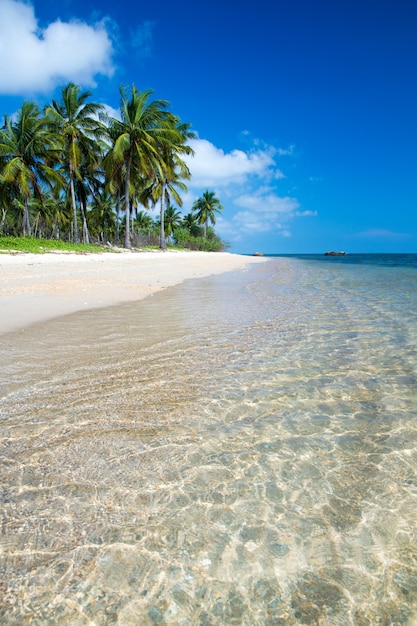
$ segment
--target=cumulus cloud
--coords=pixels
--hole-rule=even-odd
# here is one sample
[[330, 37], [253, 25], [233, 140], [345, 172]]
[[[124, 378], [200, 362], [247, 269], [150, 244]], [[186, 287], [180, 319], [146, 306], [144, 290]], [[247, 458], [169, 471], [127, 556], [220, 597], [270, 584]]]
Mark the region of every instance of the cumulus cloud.
[[[280, 193], [279, 186], [285, 177], [276, 161], [282, 154], [289, 155], [293, 148], [283, 152], [260, 141], [252, 142], [250, 149], [246, 151], [237, 149], [227, 152], [217, 147], [209, 141], [199, 138], [189, 142], [195, 153], [194, 157], [188, 157], [187, 162], [193, 178], [188, 182], [189, 191], [184, 198], [183, 213], [190, 211], [193, 203], [206, 188], [215, 192], [225, 208], [223, 215], [217, 219], [216, 228], [220, 235], [228, 241], [239, 241], [249, 234], [259, 234], [271, 232], [283, 237], [291, 236], [290, 223], [293, 219], [316, 213], [309, 211], [301, 211], [299, 201], [290, 195]], [[244, 131], [243, 135], [248, 136], [250, 131]]]
[[269, 150], [260, 150], [247, 152], [236, 149], [228, 153], [217, 147], [207, 140], [201, 139], [190, 140], [190, 145], [193, 149], [195, 154], [187, 160], [192, 176], [191, 186], [213, 186], [218, 187], [245, 182], [251, 176], [258, 176], [263, 177], [276, 175], [277, 171], [276, 164]]
[[293, 214], [299, 208], [299, 204], [296, 199], [288, 197], [279, 197], [276, 193], [268, 192], [262, 188], [251, 194], [243, 194], [234, 200], [234, 204], [240, 207], [250, 209], [255, 212], [274, 214]]
[[238, 211], [228, 223], [224, 220], [220, 221], [220, 226], [223, 232], [230, 234], [238, 232], [242, 234], [247, 233], [265, 233], [270, 231], [272, 225], [276, 229], [281, 229], [283, 225], [275, 221], [273, 224], [267, 219], [260, 219], [259, 213], [253, 213], [249, 211]]
[[240, 241], [250, 235], [251, 237], [272, 232], [279, 236], [290, 237], [291, 233], [287, 225], [282, 222], [278, 221], [274, 215], [260, 212], [242, 211], [238, 211], [229, 219], [219, 218], [215, 228], [227, 241]]
[[114, 50], [104, 21], [91, 25], [79, 21], [63, 22], [59, 20], [51, 23], [44, 29], [39, 29], [33, 6], [14, 0], [0, 0], [0, 57], [2, 64], [0, 75], [0, 93], [9, 95], [27, 93], [44, 93], [54, 88], [59, 82], [72, 80], [83, 85], [95, 86], [94, 77], [98, 74], [111, 76], [113, 69], [111, 58]]
[[289, 222], [296, 216], [299, 205], [298, 201], [294, 198], [286, 197], [282, 197], [270, 190], [261, 188], [249, 193], [243, 194], [234, 199], [234, 205], [247, 210], [239, 210], [233, 217], [229, 224], [222, 224], [226, 235], [232, 238], [238, 233], [255, 234], [265, 233], [273, 231], [278, 235], [286, 237], [292, 236], [289, 227]]
[[107, 104], [103, 104], [104, 110], [105, 113], [108, 117], [118, 119], [116, 120], [121, 120], [121, 113], [120, 109], [116, 109]]

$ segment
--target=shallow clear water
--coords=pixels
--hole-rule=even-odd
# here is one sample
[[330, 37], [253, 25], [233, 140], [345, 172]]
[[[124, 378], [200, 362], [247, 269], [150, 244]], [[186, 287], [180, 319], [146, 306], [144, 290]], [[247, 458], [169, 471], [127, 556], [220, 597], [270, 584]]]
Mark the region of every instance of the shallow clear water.
[[1, 535], [0, 620], [2, 624], [188, 625], [259, 624], [380, 625], [417, 623], [417, 271], [412, 267], [314, 262], [310, 259], [278, 258], [241, 272], [189, 282], [141, 302], [74, 315], [1, 337]]

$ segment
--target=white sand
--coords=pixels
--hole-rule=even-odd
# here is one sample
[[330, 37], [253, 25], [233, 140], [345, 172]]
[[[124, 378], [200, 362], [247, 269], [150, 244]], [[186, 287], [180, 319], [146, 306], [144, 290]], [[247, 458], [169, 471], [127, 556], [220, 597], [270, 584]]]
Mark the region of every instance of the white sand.
[[141, 299], [160, 290], [177, 284], [187, 279], [212, 275], [244, 268], [250, 264], [266, 261], [261, 257], [249, 257], [232, 254], [176, 251], [158, 252], [135, 252], [126, 251], [95, 254], [71, 254], [59, 253], [38, 255], [32, 254], [0, 254], [0, 334], [23, 328], [33, 323], [82, 310], [108, 306], [122, 302]]

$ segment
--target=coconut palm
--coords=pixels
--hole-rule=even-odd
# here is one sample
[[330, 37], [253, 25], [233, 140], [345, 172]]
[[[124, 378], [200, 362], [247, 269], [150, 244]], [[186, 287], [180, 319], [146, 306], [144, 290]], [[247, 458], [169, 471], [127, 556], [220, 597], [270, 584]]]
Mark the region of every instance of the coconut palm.
[[137, 212], [137, 216], [135, 220], [135, 223], [138, 228], [143, 231], [148, 230], [152, 227], [154, 223], [152, 218], [147, 211], [141, 210]]
[[[172, 167], [174, 161], [166, 155], [163, 164], [163, 171], [158, 174], [155, 172], [147, 187], [144, 188], [140, 197], [143, 204], [148, 208], [151, 203], [154, 207], [159, 200], [160, 207], [158, 223], [160, 228], [159, 240], [161, 249], [166, 249], [166, 236], [172, 234], [164, 232], [167, 223], [165, 218], [166, 206], [170, 207], [171, 197], [180, 207], [183, 204], [182, 199], [177, 188], [186, 193], [187, 187], [181, 178], [179, 173], [174, 171], [176, 166]], [[189, 179], [189, 172], [184, 170], [183, 175]]]
[[115, 235], [115, 214], [113, 210], [113, 197], [107, 192], [103, 190], [94, 196], [91, 204], [91, 208], [87, 215], [88, 224], [94, 236], [98, 237], [104, 244]]
[[[188, 167], [180, 155], [190, 155], [194, 154], [193, 149], [186, 143], [190, 139], [195, 138], [196, 135], [191, 130], [190, 124], [181, 122], [178, 117], [168, 113], [166, 117], [166, 124], [170, 131], [170, 137], [168, 142], [164, 142], [160, 147], [160, 157], [162, 167], [155, 171], [156, 175], [152, 193], [153, 198], [160, 198], [160, 249], [166, 249], [165, 216], [165, 208], [166, 204], [170, 207], [171, 196], [180, 207], [183, 203], [178, 189], [187, 193], [187, 187], [183, 180], [189, 180], [191, 176]], [[170, 236], [171, 232], [166, 234]]]
[[5, 228], [6, 220], [6, 216], [8, 217], [7, 221], [13, 221], [13, 203], [15, 199], [16, 194], [16, 190], [10, 184], [5, 182], [2, 178], [1, 172], [5, 163], [0, 163], [0, 209], [1, 213], [0, 218], [0, 233], [2, 233]]
[[69, 231], [72, 222], [71, 213], [71, 208], [68, 203], [67, 198], [65, 193], [63, 193], [55, 186], [45, 200], [45, 209], [50, 217], [51, 238], [59, 240], [62, 234], [63, 235]]
[[[75, 194], [79, 204], [82, 222], [83, 234], [83, 243], [90, 243], [90, 239], [87, 216], [88, 206], [89, 200], [102, 196], [104, 192], [104, 182], [103, 171], [99, 166], [100, 164], [98, 158], [90, 159], [89, 155], [83, 154], [81, 160], [79, 168], [79, 174], [75, 180]], [[110, 202], [110, 198], [107, 198], [107, 202]]]
[[119, 136], [120, 130], [114, 123], [114, 119], [104, 114], [102, 117], [107, 128], [108, 137], [110, 141], [110, 145], [103, 162], [105, 172], [106, 188], [113, 198], [116, 209], [116, 230], [115, 235], [117, 244], [120, 240], [120, 230], [122, 205], [125, 173], [126, 168], [122, 160], [114, 163], [112, 147]]
[[106, 130], [103, 124], [99, 121], [98, 116], [103, 109], [102, 105], [87, 101], [92, 94], [88, 91], [80, 92], [80, 87], [71, 82], [66, 86], [62, 88], [62, 98], [60, 103], [53, 99], [52, 105], [46, 106], [45, 115], [50, 128], [62, 140], [63, 160], [69, 179], [69, 186], [73, 215], [74, 242], [79, 243], [79, 234], [77, 212], [75, 184], [75, 179], [81, 179], [80, 168], [83, 160], [92, 163], [96, 163], [102, 148], [100, 141], [105, 135]]
[[183, 218], [182, 222], [184, 227], [189, 231], [191, 235], [196, 236], [202, 235], [201, 234], [201, 228], [198, 224], [196, 215], [190, 212], [186, 215]]
[[165, 212], [164, 217], [165, 225], [164, 223], [165, 236], [169, 237], [174, 234], [175, 230], [181, 225], [182, 221], [182, 217], [180, 211], [173, 206], [168, 206]]
[[114, 118], [110, 119], [110, 134], [113, 139], [113, 146], [106, 156], [104, 164], [107, 175], [122, 165], [124, 166], [124, 183], [125, 187], [124, 200], [126, 217], [125, 222], [125, 248], [131, 248], [130, 233], [130, 198], [132, 190], [132, 177], [137, 178], [151, 171], [161, 170], [159, 151], [162, 144], [168, 140], [168, 134], [164, 116], [168, 103], [164, 100], [149, 101], [152, 93], [150, 89], [140, 93], [133, 84], [130, 95], [124, 88], [120, 87], [121, 103], [121, 121]]
[[209, 222], [214, 225], [216, 222], [216, 213], [219, 214], [223, 211], [223, 207], [219, 200], [212, 191], [206, 190], [198, 200], [194, 202], [192, 209], [196, 216], [198, 223], [204, 226], [204, 238], [207, 238], [207, 229]]
[[0, 157], [3, 162], [1, 177], [2, 181], [13, 185], [20, 195], [23, 201], [23, 213], [22, 230], [24, 234], [32, 234], [30, 218], [30, 196], [42, 197], [42, 189], [45, 184], [62, 183], [62, 179], [52, 166], [55, 153], [52, 138], [36, 104], [29, 101], [24, 101], [14, 120], [6, 116], [3, 127], [0, 131]]

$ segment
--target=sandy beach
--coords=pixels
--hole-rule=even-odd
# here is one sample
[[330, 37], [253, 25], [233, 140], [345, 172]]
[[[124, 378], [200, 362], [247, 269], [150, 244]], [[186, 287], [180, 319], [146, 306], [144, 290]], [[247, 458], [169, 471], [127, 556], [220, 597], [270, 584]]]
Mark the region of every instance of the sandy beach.
[[245, 268], [250, 264], [264, 262], [265, 258], [244, 256], [228, 253], [210, 253], [186, 251], [146, 252], [123, 251], [97, 254], [79, 254], [49, 253], [41, 255], [33, 254], [0, 254], [0, 334], [24, 328], [31, 324], [79, 311], [114, 305], [118, 303], [142, 299], [162, 289], [178, 284], [187, 279], [198, 278]]

